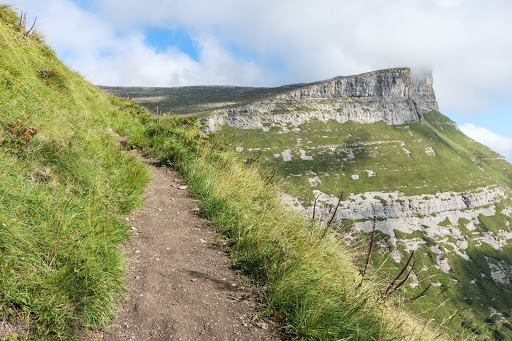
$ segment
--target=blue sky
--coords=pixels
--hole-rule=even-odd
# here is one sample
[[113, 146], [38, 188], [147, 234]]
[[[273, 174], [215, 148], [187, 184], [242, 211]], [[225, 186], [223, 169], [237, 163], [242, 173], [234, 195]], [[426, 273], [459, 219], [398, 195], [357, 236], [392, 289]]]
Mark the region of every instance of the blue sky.
[[213, 2], [206, 0], [46, 0], [10, 0], [11, 4], [38, 18], [37, 29], [45, 34], [49, 43], [63, 60], [93, 83], [105, 85], [176, 86], [207, 84], [270, 86], [300, 82], [307, 82], [391, 67], [406, 66], [434, 70], [434, 86], [442, 112], [457, 122], [465, 133], [512, 159], [512, 35], [505, 33], [512, 32], [512, 2], [505, 0], [486, 2], [471, 0], [318, 0], [314, 2], [303, 0], [262, 0], [258, 1], [226, 0]]
[[470, 122], [478, 126], [488, 127], [498, 134], [512, 136], [512, 105], [506, 101], [498, 101], [489, 105], [489, 107], [474, 111], [468, 111], [450, 110], [445, 114], [449, 115], [451, 119], [457, 122]]
[[170, 28], [149, 26], [143, 29], [143, 33], [145, 38], [145, 43], [155, 49], [156, 53], [161, 53], [166, 51], [169, 47], [173, 47], [186, 54], [195, 61], [199, 61], [199, 46], [188, 33], [184, 28], [168, 29]]

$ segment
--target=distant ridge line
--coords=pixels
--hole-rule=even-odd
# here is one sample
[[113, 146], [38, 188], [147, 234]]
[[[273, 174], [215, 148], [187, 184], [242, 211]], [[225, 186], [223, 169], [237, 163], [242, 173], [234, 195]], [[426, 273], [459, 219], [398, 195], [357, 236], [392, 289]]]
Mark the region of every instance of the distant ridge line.
[[270, 87], [258, 87], [227, 85], [197, 85], [177, 87], [148, 87], [136, 86], [132, 87], [116, 86], [97, 86], [102, 90], [120, 97], [130, 97], [137, 103], [155, 112], [170, 112], [183, 115], [204, 115], [214, 110], [231, 107], [290, 93], [297, 90], [345, 79], [354, 79], [393, 72], [411, 74], [410, 67], [397, 67], [365, 72], [356, 75], [338, 76], [328, 79], [312, 82], [299, 83]]

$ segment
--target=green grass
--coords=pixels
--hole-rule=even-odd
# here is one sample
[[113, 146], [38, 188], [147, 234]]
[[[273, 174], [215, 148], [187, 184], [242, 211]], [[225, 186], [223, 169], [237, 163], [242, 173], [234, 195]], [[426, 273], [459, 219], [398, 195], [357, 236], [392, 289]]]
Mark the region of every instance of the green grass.
[[259, 87], [217, 86], [196, 86], [165, 88], [115, 87], [100, 87], [104, 90], [120, 97], [129, 97], [134, 99], [138, 103], [148, 108], [154, 112], [171, 112], [182, 115], [192, 115], [196, 116], [201, 113], [205, 113], [215, 109], [225, 108], [231, 106], [234, 102], [239, 105], [251, 101], [260, 100], [307, 85], [308, 84], [292, 84], [273, 88]]
[[[346, 196], [368, 192], [402, 192], [407, 196], [422, 195], [425, 204], [440, 192], [463, 192], [494, 185], [511, 188], [512, 166], [490, 149], [470, 139], [460, 132], [448, 118], [437, 112], [425, 113], [424, 122], [393, 126], [380, 122], [370, 124], [311, 121], [298, 126], [299, 130], [283, 133], [281, 127], [273, 127], [267, 133], [260, 129], [236, 129], [224, 125], [217, 137], [232, 147], [244, 147], [241, 157], [247, 160], [254, 160], [268, 170], [274, 170], [285, 192], [293, 195], [307, 205], [314, 201], [313, 189], [337, 196], [343, 190]], [[504, 261], [510, 265], [510, 249], [497, 250], [472, 242], [473, 234], [465, 227], [469, 221], [451, 221], [447, 218], [438, 225], [460, 229], [469, 245], [467, 252], [472, 261], [466, 261], [454, 253], [453, 246], [455, 239], [449, 235], [439, 246], [451, 251], [448, 261], [454, 272], [447, 274], [435, 268], [437, 256], [429, 249], [437, 243], [420, 230], [408, 235], [395, 230], [396, 237], [401, 240], [419, 238], [424, 242], [415, 254], [416, 270], [426, 266], [427, 271], [418, 273], [420, 284], [417, 288], [408, 288], [408, 298], [418, 294], [430, 283], [442, 283], [431, 288], [428, 295], [409, 307], [411, 312], [423, 313], [426, 319], [434, 318], [439, 323], [459, 311], [458, 315], [451, 323], [452, 336], [463, 332], [476, 333], [480, 338], [512, 337], [512, 331], [506, 327], [511, 315], [505, 315], [505, 320], [495, 319], [489, 323], [489, 306], [494, 306], [503, 312], [507, 311], [506, 304], [498, 304], [494, 301], [509, 302], [509, 287], [495, 283], [489, 278], [490, 272], [485, 256]], [[511, 205], [510, 200], [505, 200], [498, 204], [495, 216], [480, 215], [477, 232], [508, 230], [507, 223], [512, 224], [511, 218], [500, 212]], [[398, 264], [388, 256], [394, 247], [383, 247], [373, 259], [374, 267], [382, 270], [375, 273], [376, 278], [393, 277], [403, 264]], [[281, 153], [289, 148], [292, 152], [292, 161], [284, 162]], [[312, 187], [308, 179], [317, 175], [321, 183]], [[314, 160], [301, 160], [299, 150], [303, 150]], [[480, 285], [481, 271], [487, 271], [488, 275], [484, 285]], [[444, 294], [441, 305], [438, 296], [450, 284], [450, 289]], [[398, 243], [398, 249], [402, 255], [407, 254], [403, 244]], [[384, 205], [388, 203], [388, 197], [375, 196]], [[370, 177], [366, 170], [374, 171], [374, 176]], [[479, 281], [476, 285], [470, 283], [476, 277]], [[359, 180], [351, 179], [353, 175], [359, 175]], [[427, 153], [432, 148], [436, 154]], [[434, 304], [437, 308], [430, 311]]]
[[[219, 230], [232, 238], [232, 255], [238, 267], [257, 284], [266, 288], [264, 300], [266, 313], [280, 319], [288, 333], [311, 339], [393, 340], [405, 338], [406, 330], [399, 327], [402, 319], [395, 310], [370, 300], [376, 294], [368, 285], [357, 291], [358, 273], [342, 243], [289, 211], [281, 204], [275, 187], [266, 183], [257, 168], [246, 164], [231, 153], [214, 144], [189, 121], [166, 117], [153, 119], [141, 108], [129, 101], [108, 96], [65, 67], [37, 35], [25, 36], [18, 27], [16, 14], [7, 7], [1, 7], [0, 12], [0, 196], [0, 320], [15, 324], [21, 319], [27, 327], [19, 329], [19, 338], [34, 340], [74, 340], [81, 331], [106, 325], [113, 316], [124, 291], [125, 262], [121, 249], [131, 230], [122, 217], [141, 202], [141, 194], [148, 179], [148, 169], [132, 155], [122, 149], [112, 131], [130, 138], [126, 146], [136, 145], [154, 153], [171, 166], [178, 168], [190, 183], [193, 192], [203, 203], [202, 213], [211, 220]], [[26, 145], [15, 143], [10, 133], [3, 129], [10, 122], [20, 119], [26, 126], [37, 128], [39, 133]]]
[[[0, 6], [0, 153], [0, 319], [12, 324], [21, 319], [29, 326], [21, 330], [20, 338], [34, 340], [69, 340], [75, 338], [78, 331], [84, 328], [104, 326], [114, 315], [118, 303], [124, 292], [125, 261], [120, 248], [130, 233], [123, 216], [142, 202], [141, 194], [149, 178], [148, 169], [133, 156], [120, 148], [118, 141], [108, 132], [108, 128], [125, 135], [142, 129], [143, 110], [119, 100], [114, 105], [111, 99], [61, 63], [37, 34], [25, 36], [19, 28], [17, 15], [6, 6]], [[39, 131], [28, 145], [18, 142], [5, 128], [9, 122], [19, 120]]]
[[[497, 155], [486, 147], [468, 139], [454, 127], [440, 113], [430, 113], [425, 115], [425, 124], [415, 123], [399, 126], [390, 126], [382, 122], [371, 124], [362, 124], [354, 122], [339, 123], [334, 121], [327, 122], [315, 121], [300, 125], [300, 131], [275, 135], [281, 129], [275, 126], [268, 133], [258, 129], [235, 129], [224, 125], [218, 134], [221, 139], [228, 141], [234, 147], [270, 149], [251, 153], [260, 154], [261, 163], [268, 168], [276, 168], [278, 175], [285, 179], [284, 186], [287, 192], [305, 199], [312, 195], [307, 176], [296, 177], [290, 175], [304, 175], [314, 172], [319, 176], [322, 182], [316, 189], [329, 193], [335, 193], [337, 189], [343, 188], [346, 194], [357, 194], [372, 191], [394, 192], [398, 190], [408, 195], [434, 194], [438, 192], [453, 191], [458, 192], [499, 183], [509, 186], [512, 175], [512, 166], [504, 160], [496, 159]], [[279, 154], [286, 149], [292, 149], [292, 161], [286, 162], [273, 154]], [[305, 150], [307, 155], [312, 156], [313, 160], [301, 160], [299, 149]], [[436, 156], [430, 156], [425, 151], [428, 146], [436, 150]], [[370, 177], [362, 170], [371, 170], [375, 172], [375, 176]], [[350, 178], [355, 174], [360, 175], [360, 180], [355, 181]], [[411, 151], [409, 157], [404, 149]], [[329, 150], [334, 145], [335, 151]]]
[[[187, 181], [194, 196], [202, 202], [201, 213], [210, 220], [217, 229], [231, 239], [231, 254], [237, 267], [251, 279], [254, 284], [264, 288], [263, 306], [266, 312], [280, 319], [285, 330], [301, 339], [330, 340], [390, 340], [413, 339], [419, 336], [411, 331], [417, 326], [416, 334], [423, 328], [422, 324], [388, 305], [378, 301], [380, 284], [368, 279], [366, 287], [357, 288], [360, 278], [358, 269], [353, 262], [353, 257], [360, 252], [347, 248], [344, 241], [332, 233], [291, 212], [280, 200], [278, 187], [272, 184], [259, 167], [244, 160], [237, 154], [227, 150], [213, 138], [201, 133], [195, 121], [169, 116], [155, 118], [154, 122], [146, 125], [145, 136], [134, 138], [140, 143], [139, 147], [148, 150], [167, 164], [179, 170]], [[431, 328], [426, 328], [423, 338], [433, 337]]]
[[[105, 326], [113, 316], [124, 291], [125, 262], [120, 248], [129, 236], [129, 227], [122, 217], [141, 203], [141, 194], [149, 178], [148, 169], [124, 148], [136, 146], [160, 158], [166, 164], [179, 170], [189, 183], [193, 194], [203, 203], [201, 213], [212, 221], [216, 228], [230, 238], [232, 256], [237, 266], [262, 292], [262, 308], [265, 313], [280, 320], [285, 331], [301, 339], [334, 340], [407, 340], [421, 337], [434, 339], [439, 327], [422, 329], [425, 323], [393, 307], [394, 301], [384, 304], [378, 300], [380, 290], [390, 282], [378, 282], [373, 270], [359, 289], [361, 261], [368, 244], [364, 237], [359, 244], [363, 251], [347, 248], [344, 240], [290, 211], [280, 202], [278, 186], [273, 183], [272, 167], [262, 168], [256, 164], [271, 165], [272, 155], [265, 151], [257, 155], [233, 153], [222, 143], [200, 132], [196, 121], [172, 117], [153, 117], [129, 100], [108, 96], [65, 67], [37, 34], [25, 36], [19, 28], [17, 15], [7, 7], [0, 6], [0, 184], [0, 320], [15, 324], [21, 319], [29, 327], [21, 329], [19, 338], [34, 340], [71, 340], [84, 330]], [[305, 143], [317, 136], [315, 129], [324, 127], [322, 122], [312, 122], [300, 132], [280, 135], [279, 141], [254, 131], [246, 135], [246, 148], [254, 147], [254, 140], [277, 154], [291, 145], [301, 147], [300, 136]], [[18, 144], [4, 127], [18, 119], [40, 131], [28, 144]], [[323, 187], [338, 188], [340, 180], [327, 179], [333, 165], [329, 158], [316, 155]], [[248, 96], [260, 97], [277, 89], [232, 89], [243, 101]], [[388, 128], [376, 125], [357, 140], [347, 134], [341, 136], [344, 144], [356, 143]], [[342, 126], [326, 130], [324, 143], [339, 143]], [[309, 163], [295, 162], [291, 168], [273, 166], [281, 176], [289, 170], [307, 172]], [[456, 150], [458, 143], [453, 136], [445, 157], [472, 151]], [[439, 131], [435, 137], [419, 125], [411, 128], [421, 136], [438, 139], [445, 131]], [[369, 179], [365, 188], [357, 188], [361, 184], [348, 183], [354, 192], [371, 188], [374, 177]], [[417, 141], [411, 140], [411, 150], [419, 155], [423, 146]], [[355, 154], [367, 163], [369, 149], [363, 148]], [[130, 138], [122, 148], [112, 132]], [[347, 163], [342, 170], [350, 175], [358, 169]], [[362, 132], [362, 127], [349, 122], [351, 132]], [[480, 159], [484, 168], [488, 154], [482, 149]], [[425, 264], [432, 253], [427, 253], [417, 260]], [[484, 254], [471, 255], [480, 262], [485, 262]], [[474, 322], [470, 315], [464, 322], [472, 328]], [[384, 240], [389, 237], [377, 232], [377, 240]], [[500, 258], [491, 249], [485, 255]], [[412, 292], [400, 292], [403, 297], [411, 297]], [[390, 140], [399, 132], [388, 131]], [[183, 99], [184, 105], [194, 105], [189, 99]], [[389, 182], [396, 180], [389, 169], [389, 176]], [[298, 194], [310, 195], [309, 188]], [[482, 218], [482, 226], [492, 223]], [[230, 131], [239, 140], [238, 131]], [[386, 263], [383, 267], [393, 273]], [[490, 295], [497, 292], [490, 287]]]
[[120, 248], [129, 235], [129, 227], [122, 217], [141, 202], [141, 193], [148, 180], [148, 169], [128, 152], [124, 151], [109, 130], [130, 138], [126, 146], [135, 145], [150, 151], [164, 162], [179, 169], [189, 182], [193, 192], [203, 203], [202, 213], [211, 220], [219, 230], [232, 238], [232, 255], [238, 267], [258, 285], [266, 287], [264, 300], [266, 313], [280, 319], [288, 333], [311, 339], [393, 340], [405, 338], [406, 330], [398, 327], [402, 319], [394, 309], [370, 301], [376, 294], [368, 285], [357, 291], [358, 273], [342, 243], [289, 211], [281, 204], [275, 187], [266, 183], [257, 168], [246, 164], [208, 139], [189, 121], [166, 117], [152, 118], [141, 108], [126, 100], [109, 97], [66, 68], [37, 35], [25, 37], [17, 26], [16, 14], [3, 6], [0, 11], [0, 127], [18, 119], [40, 131], [27, 145], [14, 143], [9, 132], [0, 128], [0, 319], [15, 325], [20, 318], [28, 326], [20, 331], [19, 338], [35, 340], [69, 340], [85, 329], [104, 326], [113, 316], [125, 289], [123, 279], [126, 264]]
[[440, 226], [446, 227], [447, 226], [451, 225], [451, 223], [448, 217], [445, 220], [438, 224]]
[[[449, 261], [453, 272], [447, 273], [436, 270], [433, 266], [436, 262], [437, 255], [426, 247], [434, 245], [432, 241], [420, 231], [416, 231], [411, 234], [405, 234], [395, 230], [396, 237], [405, 240], [413, 238], [423, 239], [425, 247], [420, 247], [415, 253], [413, 258], [418, 284], [416, 288], [409, 287], [410, 281], [406, 284], [407, 290], [405, 297], [413, 297], [419, 294], [430, 284], [437, 284], [430, 288], [427, 295], [423, 297], [412, 305], [405, 305], [410, 310], [423, 312], [422, 317], [428, 320], [433, 319], [441, 322], [448, 317], [456, 314], [455, 318], [450, 322], [448, 334], [462, 339], [472, 337], [479, 339], [509, 339], [510, 331], [506, 326], [508, 322], [497, 318], [489, 320], [488, 305], [492, 304], [495, 308], [505, 313], [505, 317], [510, 316], [510, 291], [509, 286], [497, 285], [491, 279], [487, 258], [498, 259], [510, 261], [510, 246], [499, 252], [488, 246], [476, 247], [472, 241], [466, 251], [472, 261], [466, 261], [454, 254], [448, 255]], [[408, 258], [403, 256], [401, 261], [397, 264], [386, 253], [376, 252], [374, 256], [374, 276], [382, 278], [393, 278]], [[403, 246], [398, 244], [398, 248], [403, 252]], [[481, 273], [486, 274], [485, 278], [481, 277]], [[402, 252], [407, 255], [411, 253]]]

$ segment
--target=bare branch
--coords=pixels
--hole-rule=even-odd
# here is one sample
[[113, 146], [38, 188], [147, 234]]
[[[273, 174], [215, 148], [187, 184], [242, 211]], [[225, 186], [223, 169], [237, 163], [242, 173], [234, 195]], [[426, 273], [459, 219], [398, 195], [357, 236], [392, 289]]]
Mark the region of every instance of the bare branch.
[[430, 288], [431, 288], [432, 284], [429, 284], [425, 290], [423, 292], [416, 296], [403, 302], [402, 304], [408, 303], [416, 300], [424, 296]]
[[318, 196], [316, 196], [314, 200], [314, 204], [313, 211], [312, 220], [315, 220], [316, 209], [316, 205], [317, 201], [321, 194], [318, 194]]
[[414, 251], [413, 251], [410, 256], [407, 262], [401, 271], [390, 284], [383, 294], [382, 293], [381, 299], [385, 299], [389, 294], [390, 291], [405, 271], [409, 265], [412, 258], [414, 254]]
[[30, 34], [34, 27], [37, 21], [37, 17], [36, 17], [32, 26], [29, 30], [25, 32], [25, 35], [29, 36], [28, 35]]
[[275, 176], [276, 175], [276, 171], [277, 171], [276, 167], [273, 167], [273, 171], [271, 175], [267, 180], [265, 183], [265, 187], [269, 185]]
[[414, 270], [415, 262], [414, 262], [412, 266], [404, 280], [403, 280], [390, 292], [389, 293], [386, 298], [389, 297], [397, 290], [406, 283], [410, 276], [413, 270]]
[[374, 243], [375, 232], [376, 226], [376, 216], [374, 216], [372, 232], [370, 244], [368, 253], [365, 264], [364, 269], [362, 275], [361, 281], [358, 286], [358, 288], [362, 286], [367, 269], [371, 256]]
[[344, 193], [342, 190], [340, 197], [339, 196], [338, 202], [335, 208], [331, 218], [328, 224], [327, 223], [327, 227], [330, 227], [334, 219], [341, 202], [343, 198]]

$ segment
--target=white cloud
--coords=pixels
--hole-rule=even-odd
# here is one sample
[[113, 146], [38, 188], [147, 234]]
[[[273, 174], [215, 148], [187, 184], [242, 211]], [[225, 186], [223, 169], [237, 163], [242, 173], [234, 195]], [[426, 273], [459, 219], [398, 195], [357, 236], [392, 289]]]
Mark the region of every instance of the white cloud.
[[[508, 19], [512, 10], [512, 2], [505, 0], [486, 2], [471, 0], [366, 0], [318, 0], [314, 2], [303, 0], [218, 1], [204, 0], [173, 1], [151, 0], [90, 0], [90, 4], [98, 10], [99, 16], [93, 16], [71, 5], [69, 0], [11, 0], [34, 13], [39, 13], [50, 41], [59, 49], [71, 49], [76, 57], [70, 64], [94, 81], [106, 84], [129, 81], [126, 85], [138, 83], [142, 85], [177, 85], [207, 83], [262, 84], [273, 85], [291, 82], [311, 81], [394, 66], [432, 67], [434, 71], [435, 89], [442, 108], [447, 111], [476, 110], [486, 106], [497, 96], [512, 97], [512, 34], [512, 21]], [[147, 25], [184, 28], [204, 47], [198, 63], [177, 51], [158, 54], [146, 45], [136, 32]], [[287, 69], [280, 73], [267, 66], [245, 61], [227, 50], [229, 44], [248, 48], [263, 56], [279, 58]], [[103, 46], [112, 46], [118, 53], [101, 59], [93, 58]], [[128, 43], [131, 49], [129, 54], [120, 54]], [[128, 72], [138, 73], [127, 81]], [[82, 57], [85, 52], [90, 58]]]
[[497, 134], [486, 128], [480, 127], [474, 125], [469, 123], [465, 123], [459, 127], [462, 132], [473, 139], [489, 147], [500, 154], [505, 156], [508, 160], [512, 162], [512, 138], [504, 136]]
[[[498, 98], [504, 107], [503, 98], [512, 98], [512, 39], [511, 2], [507, 0], [484, 2], [473, 0], [366, 0], [318, 0], [314, 3], [304, 0], [265, 0], [246, 2], [235, 0], [214, 1], [206, 0], [144, 0], [92, 0], [87, 2], [93, 11], [82, 10], [70, 0], [11, 0], [12, 4], [38, 17], [37, 29], [45, 34], [50, 44], [69, 65], [95, 84], [110, 85], [173, 86], [205, 84], [270, 85], [317, 80], [395, 66], [409, 66], [434, 69], [435, 90], [442, 109], [447, 112], [463, 112], [485, 108]], [[147, 26], [184, 29], [197, 42], [199, 55], [197, 60], [174, 48], [159, 53], [145, 42], [143, 30]], [[460, 127], [467, 135], [487, 145], [512, 161], [512, 138], [499, 135], [485, 128], [465, 124]], [[279, 71], [259, 61], [248, 61], [225, 46], [244, 48], [265, 58], [278, 58], [286, 69]]]
[[496, 94], [512, 94], [512, 84], [508, 81], [512, 75], [512, 35], [504, 33], [512, 31], [512, 21], [508, 20], [512, 9], [512, 3], [507, 0], [500, 0], [484, 3], [474, 0], [416, 0], [365, 1], [353, 0], [319, 0], [314, 2], [298, 0], [242, 2], [238, 0], [215, 2], [207, 0], [171, 1], [149, 0], [142, 2], [134, 0], [102, 0], [95, 3], [102, 7], [119, 26], [129, 22], [135, 25], [158, 22], [164, 25], [182, 25], [200, 32], [216, 29], [223, 39], [254, 48], [263, 53], [270, 53], [281, 58], [286, 66], [290, 76], [285, 81], [312, 81], [341, 74], [345, 75], [393, 66], [425, 66], [434, 68], [436, 90], [442, 106], [449, 109], [468, 110], [483, 108]]
[[239, 59], [229, 53], [216, 42], [215, 38], [204, 35], [197, 39], [200, 60], [196, 61], [188, 55], [174, 48], [160, 53], [146, 43], [144, 35], [134, 28], [120, 32], [110, 21], [83, 10], [68, 0], [47, 0], [43, 2], [28, 0], [19, 0], [14, 4], [23, 9], [30, 9], [29, 13], [38, 13], [38, 30], [43, 31], [50, 45], [64, 57], [69, 65], [95, 84], [107, 85], [146, 86], [177, 86], [203, 84], [259, 84], [264, 77], [262, 68], [252, 62]]

